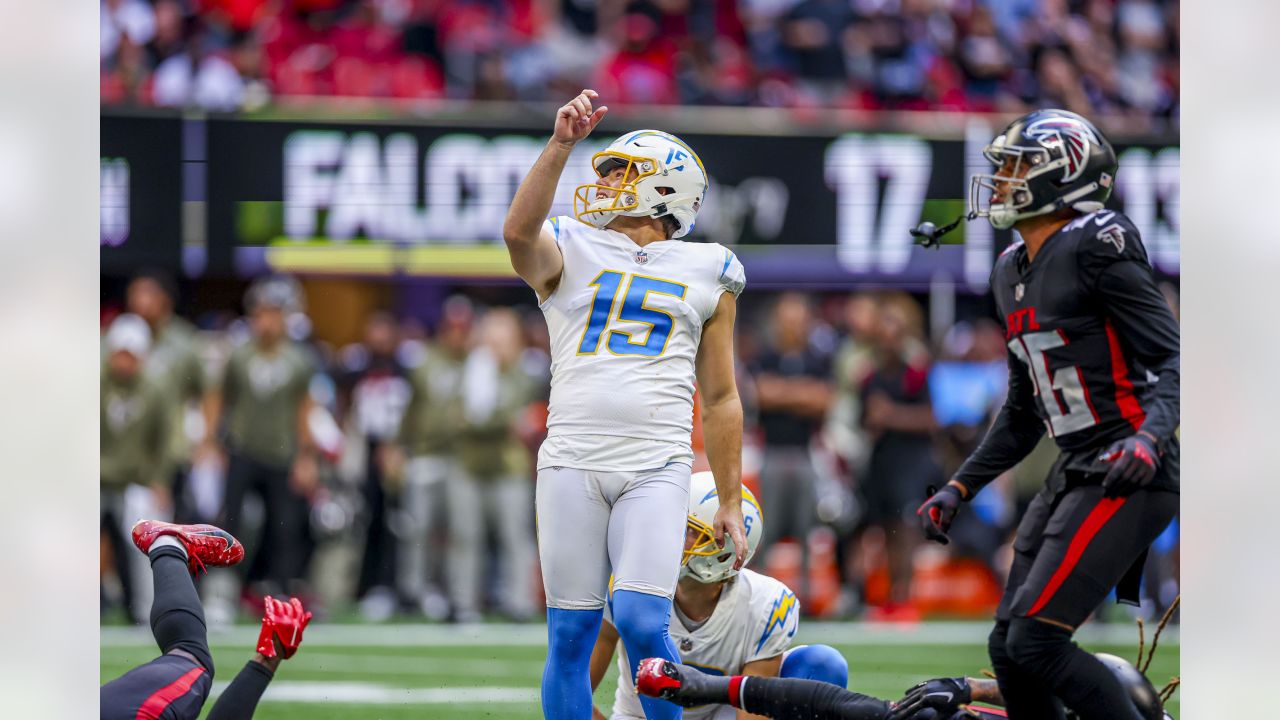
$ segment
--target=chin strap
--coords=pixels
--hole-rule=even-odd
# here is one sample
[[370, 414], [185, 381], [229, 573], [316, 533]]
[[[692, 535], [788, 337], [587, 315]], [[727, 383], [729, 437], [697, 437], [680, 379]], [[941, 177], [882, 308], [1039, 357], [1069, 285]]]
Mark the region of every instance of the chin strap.
[[934, 223], [926, 221], [908, 231], [914, 237], [917, 244], [927, 248], [938, 248], [941, 243], [940, 238], [953, 230], [963, 221], [975, 219], [979, 217], [975, 210], [960, 216], [950, 223], [939, 228]]

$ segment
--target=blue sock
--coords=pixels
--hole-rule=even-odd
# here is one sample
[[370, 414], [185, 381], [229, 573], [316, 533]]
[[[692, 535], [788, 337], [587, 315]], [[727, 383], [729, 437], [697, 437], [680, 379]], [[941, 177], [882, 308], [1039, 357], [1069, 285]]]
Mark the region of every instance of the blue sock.
[[[671, 610], [671, 600], [667, 598], [628, 590], [616, 590], [612, 596], [612, 618], [622, 640], [631, 666], [630, 671], [634, 682], [637, 665], [641, 660], [652, 657], [660, 657], [676, 662], [681, 661], [669, 634], [668, 629]], [[657, 699], [641, 696], [640, 701], [648, 720], [681, 720], [682, 708], [672, 703]]]
[[592, 696], [589, 672], [590, 659], [603, 617], [603, 609], [575, 610], [548, 608], [547, 613], [549, 644], [541, 689], [542, 708], [545, 720], [590, 720], [592, 716]]
[[845, 689], [848, 682], [848, 664], [845, 658], [834, 648], [824, 645], [808, 645], [796, 648], [787, 654], [780, 669], [779, 677], [786, 678], [808, 679], [833, 684]]

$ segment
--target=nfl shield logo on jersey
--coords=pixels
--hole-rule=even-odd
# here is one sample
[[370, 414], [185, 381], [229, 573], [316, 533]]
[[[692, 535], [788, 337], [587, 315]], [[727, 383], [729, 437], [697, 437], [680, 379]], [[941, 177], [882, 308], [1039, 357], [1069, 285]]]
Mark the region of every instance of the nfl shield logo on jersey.
[[636, 251], [633, 258], [637, 264], [643, 265], [647, 263], [650, 258], [648, 254], [642, 249]]
[[1020, 302], [1023, 298], [1025, 293], [1025, 287], [1023, 283], [1018, 283], [1014, 288], [1014, 294], [1015, 300]]
[[683, 652], [688, 652], [692, 650], [693, 646], [692, 641], [688, 638], [682, 638], [680, 641], [680, 650]]

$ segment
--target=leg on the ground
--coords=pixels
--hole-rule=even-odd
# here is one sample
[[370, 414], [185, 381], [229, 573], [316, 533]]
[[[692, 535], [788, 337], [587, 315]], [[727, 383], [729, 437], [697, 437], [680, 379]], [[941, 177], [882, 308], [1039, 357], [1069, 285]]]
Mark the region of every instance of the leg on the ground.
[[541, 685], [543, 714], [547, 720], [585, 720], [592, 715], [592, 698], [589, 670], [589, 662], [603, 615], [603, 609], [589, 610], [569, 610], [558, 608], [548, 608], [547, 613], [549, 642], [547, 659]]
[[593, 473], [567, 468], [544, 468], [539, 471], [536, 492], [538, 546], [546, 598], [549, 644], [541, 686], [543, 715], [549, 720], [588, 720], [592, 714], [592, 697], [589, 673], [589, 662], [603, 615], [608, 576], [607, 540], [610, 506]]
[[[688, 464], [674, 463], [659, 469], [634, 474], [614, 504], [609, 520], [608, 537], [609, 556], [614, 572], [612, 603], [612, 617], [629, 659], [635, 664], [644, 658], [659, 657], [679, 663], [679, 656], [668, 630], [672, 601], [678, 577], [687, 523], [691, 469]], [[675, 720], [681, 717], [681, 709], [669, 703], [640, 697], [646, 716], [651, 720]], [[637, 668], [632, 667], [633, 680]]]
[[133, 620], [134, 592], [130, 570], [130, 555], [133, 551], [126, 531], [122, 532], [120, 520], [123, 512], [123, 496], [120, 492], [103, 490], [100, 495], [102, 507], [100, 521], [101, 532], [106, 536], [110, 548], [114, 573], [119, 584], [122, 595], [120, 599], [127, 615]]
[[400, 505], [397, 514], [397, 589], [403, 598], [416, 602], [422, 602], [426, 592], [427, 547], [431, 509], [427, 484], [431, 481], [429, 460], [425, 458], [414, 458], [406, 464], [404, 485], [401, 491]]
[[889, 602], [895, 606], [905, 606], [911, 598], [911, 583], [914, 570], [914, 551], [921, 539], [918, 523], [906, 523], [899, 514], [885, 523], [887, 566], [890, 578]]
[[357, 598], [362, 598], [373, 588], [390, 589], [394, 583], [395, 552], [390, 529], [389, 519], [392, 513], [391, 501], [384, 489], [384, 481], [379, 464], [376, 460], [376, 448], [370, 447], [361, 491], [369, 514], [356, 593]]
[[785, 654], [779, 673], [779, 677], [813, 680], [833, 684], [843, 688], [848, 686], [848, 662], [839, 651], [829, 646], [819, 644], [796, 647], [790, 650]]
[[479, 480], [465, 472], [458, 472], [446, 480], [446, 500], [449, 513], [449, 552], [445, 560], [450, 595], [456, 619], [466, 621], [477, 621], [481, 619], [481, 604], [482, 552], [486, 537], [486, 522]]
[[1008, 654], [1025, 672], [1039, 679], [1084, 720], [1130, 720], [1139, 716], [1123, 686], [1102, 663], [1070, 641], [1075, 628], [1082, 624], [1177, 513], [1178, 496], [1169, 492], [1144, 490], [1124, 498], [1105, 498], [1101, 486], [1076, 487], [1061, 497], [1051, 515], [1045, 537], [1025, 582], [1013, 598], [1007, 644]]
[[1053, 691], [1039, 679], [1022, 668], [1008, 652], [1009, 622], [998, 620], [989, 636], [988, 650], [993, 669], [1010, 718], [1057, 720], [1066, 718], [1061, 703], [1054, 696]]
[[515, 618], [522, 619], [533, 617], [535, 609], [531, 585], [534, 560], [532, 518], [529, 510], [531, 489], [527, 478], [513, 476], [496, 481], [488, 494], [489, 511], [497, 528], [502, 553], [505, 593], [505, 609]]
[[[130, 536], [131, 530], [135, 523], [144, 519], [169, 520], [172, 516], [170, 511], [157, 505], [155, 492], [151, 488], [138, 485], [130, 485], [124, 492], [124, 511], [121, 518], [122, 522], [120, 530], [126, 538]], [[134, 623], [141, 624], [147, 622], [153, 601], [151, 564], [148, 558], [139, 553], [133, 552], [127, 554], [129, 562], [128, 569], [134, 591], [133, 597]]]
[[1014, 618], [1010, 624], [1007, 646], [1012, 657], [1025, 672], [1050, 684], [1055, 694], [1071, 707], [1082, 720], [1142, 720], [1127, 691], [1101, 661], [1072, 642], [1071, 630], [1029, 618]]
[[[612, 599], [612, 617], [629, 659], [633, 659], [630, 671], [634, 682], [639, 659], [657, 657], [676, 662], [680, 661], [679, 654], [669, 634], [669, 622], [672, 602], [670, 598], [627, 590], [615, 590]], [[681, 708], [669, 703], [641, 696], [640, 700], [647, 718], [654, 720], [673, 720], [681, 717]]]
[[[286, 467], [264, 467], [264, 504], [266, 509], [264, 521], [272, 533], [264, 535], [264, 548], [271, 548], [267, 558], [267, 577], [281, 591], [287, 593], [298, 593], [300, 584], [306, 576], [307, 550], [309, 527], [309, 504], [307, 499], [296, 493], [290, 485], [290, 469]], [[267, 545], [267, 537], [274, 539]]]

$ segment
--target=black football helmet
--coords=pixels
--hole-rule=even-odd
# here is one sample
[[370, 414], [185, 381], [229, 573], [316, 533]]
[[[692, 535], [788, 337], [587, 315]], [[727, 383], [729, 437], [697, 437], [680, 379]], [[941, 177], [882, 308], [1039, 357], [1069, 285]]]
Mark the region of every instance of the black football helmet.
[[[1114, 655], [1102, 653], [1093, 654], [1107, 667], [1126, 690], [1135, 708], [1144, 720], [1173, 720], [1172, 716], [1165, 712], [1157, 690], [1141, 671], [1126, 660]], [[1068, 711], [1067, 716], [1069, 720], [1077, 720], [1075, 713]]]
[[[1097, 128], [1082, 116], [1065, 110], [1043, 109], [1022, 116], [1007, 126], [983, 151], [985, 157], [996, 166], [996, 173], [971, 175], [969, 217], [986, 217], [997, 229], [1008, 229], [1021, 220], [1070, 208], [1083, 213], [1094, 212], [1103, 208], [1112, 191], [1118, 164], [1114, 149]], [[998, 202], [992, 202], [997, 182], [1008, 184]]]

